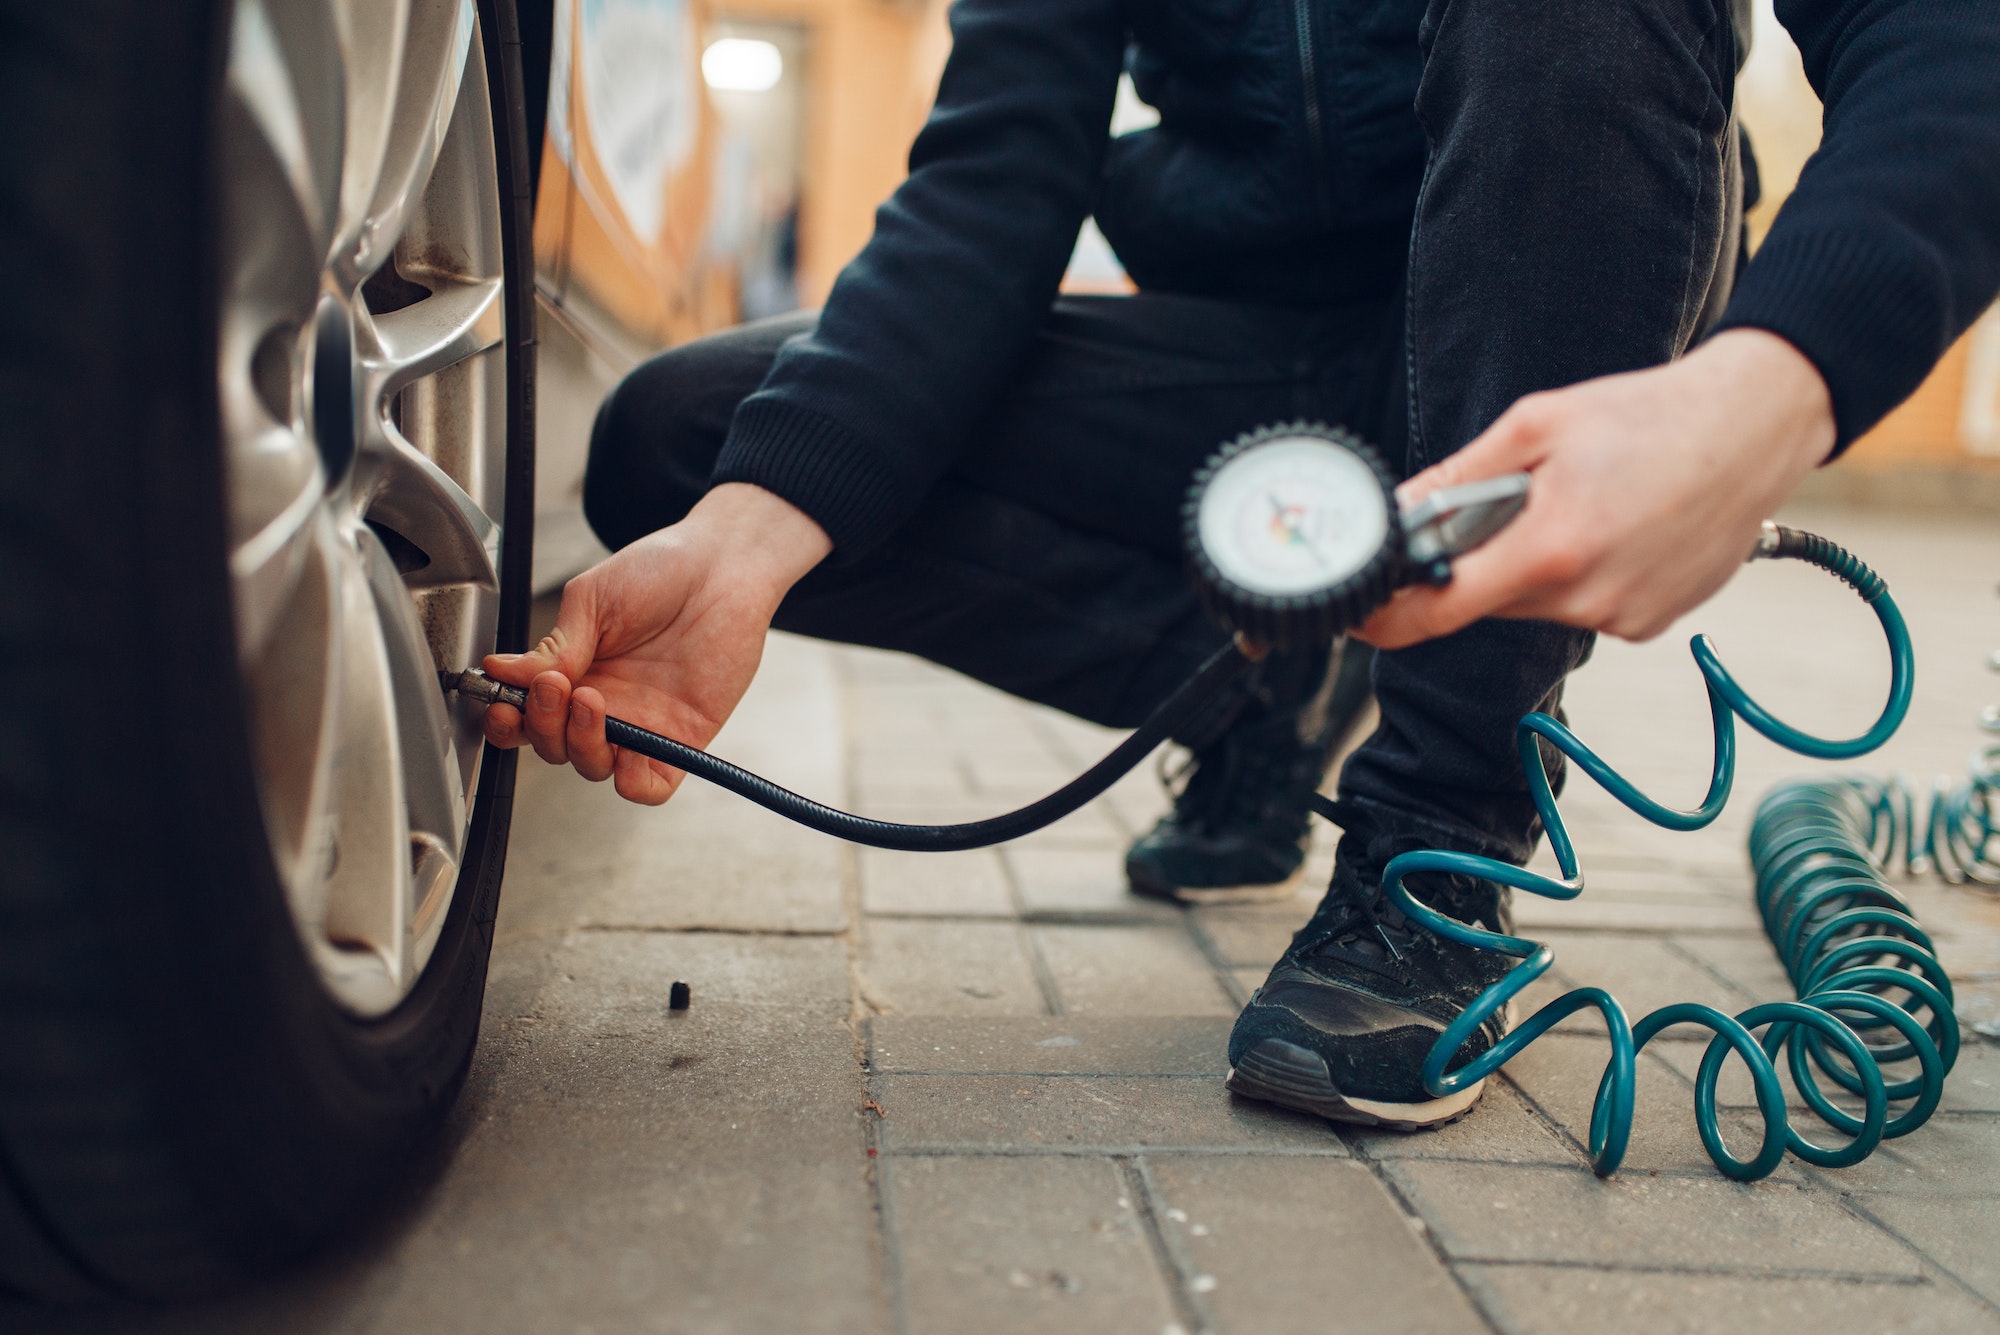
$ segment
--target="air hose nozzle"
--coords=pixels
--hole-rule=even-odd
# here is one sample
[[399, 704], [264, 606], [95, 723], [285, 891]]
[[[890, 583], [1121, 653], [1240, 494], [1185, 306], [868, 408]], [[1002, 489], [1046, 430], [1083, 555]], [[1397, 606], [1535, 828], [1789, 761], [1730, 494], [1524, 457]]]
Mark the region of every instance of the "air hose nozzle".
[[497, 681], [478, 669], [474, 668], [458, 673], [440, 672], [437, 677], [446, 696], [456, 692], [482, 704], [505, 703], [524, 710], [527, 702], [526, 689]]

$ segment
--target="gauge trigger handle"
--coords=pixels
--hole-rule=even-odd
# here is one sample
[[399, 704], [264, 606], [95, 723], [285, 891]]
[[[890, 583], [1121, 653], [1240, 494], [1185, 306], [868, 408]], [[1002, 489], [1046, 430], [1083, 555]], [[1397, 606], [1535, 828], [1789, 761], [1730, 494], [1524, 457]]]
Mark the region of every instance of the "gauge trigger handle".
[[1452, 559], [1477, 548], [1503, 529], [1526, 504], [1531, 475], [1523, 471], [1436, 490], [1401, 513], [1407, 559], [1423, 581], [1439, 586], [1450, 581]]

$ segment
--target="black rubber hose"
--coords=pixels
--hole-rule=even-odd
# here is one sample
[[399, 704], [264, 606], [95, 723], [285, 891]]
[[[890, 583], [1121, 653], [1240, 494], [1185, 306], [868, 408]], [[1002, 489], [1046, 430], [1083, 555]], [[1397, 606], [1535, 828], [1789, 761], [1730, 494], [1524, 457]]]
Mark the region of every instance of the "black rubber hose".
[[1087, 771], [1058, 790], [1025, 807], [989, 819], [952, 825], [903, 824], [860, 817], [819, 803], [705, 752], [615, 718], [606, 718], [606, 736], [611, 743], [696, 775], [814, 830], [863, 845], [901, 851], [958, 851], [998, 844], [1038, 830], [1074, 812], [1104, 792], [1206, 704], [1213, 695], [1247, 669], [1253, 662], [1232, 643], [1216, 653], [1132, 734]]

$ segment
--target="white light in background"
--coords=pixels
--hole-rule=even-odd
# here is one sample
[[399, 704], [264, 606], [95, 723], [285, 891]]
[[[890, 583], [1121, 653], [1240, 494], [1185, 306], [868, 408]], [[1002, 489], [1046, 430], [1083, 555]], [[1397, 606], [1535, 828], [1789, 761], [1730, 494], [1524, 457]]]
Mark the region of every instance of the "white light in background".
[[701, 64], [704, 80], [710, 88], [727, 91], [764, 92], [776, 85], [783, 73], [783, 60], [779, 48], [771, 42], [756, 39], [724, 38], [711, 43], [703, 53]]

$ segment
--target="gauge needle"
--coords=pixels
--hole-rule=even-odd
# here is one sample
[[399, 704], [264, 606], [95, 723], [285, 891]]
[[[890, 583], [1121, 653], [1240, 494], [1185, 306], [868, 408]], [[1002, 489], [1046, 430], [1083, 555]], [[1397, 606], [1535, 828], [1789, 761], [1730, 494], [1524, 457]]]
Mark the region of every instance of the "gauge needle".
[[1328, 565], [1326, 558], [1313, 544], [1291, 515], [1288, 509], [1277, 496], [1266, 494], [1273, 508], [1275, 518], [1281, 527], [1290, 535], [1294, 542], [1306, 549], [1323, 568]]

